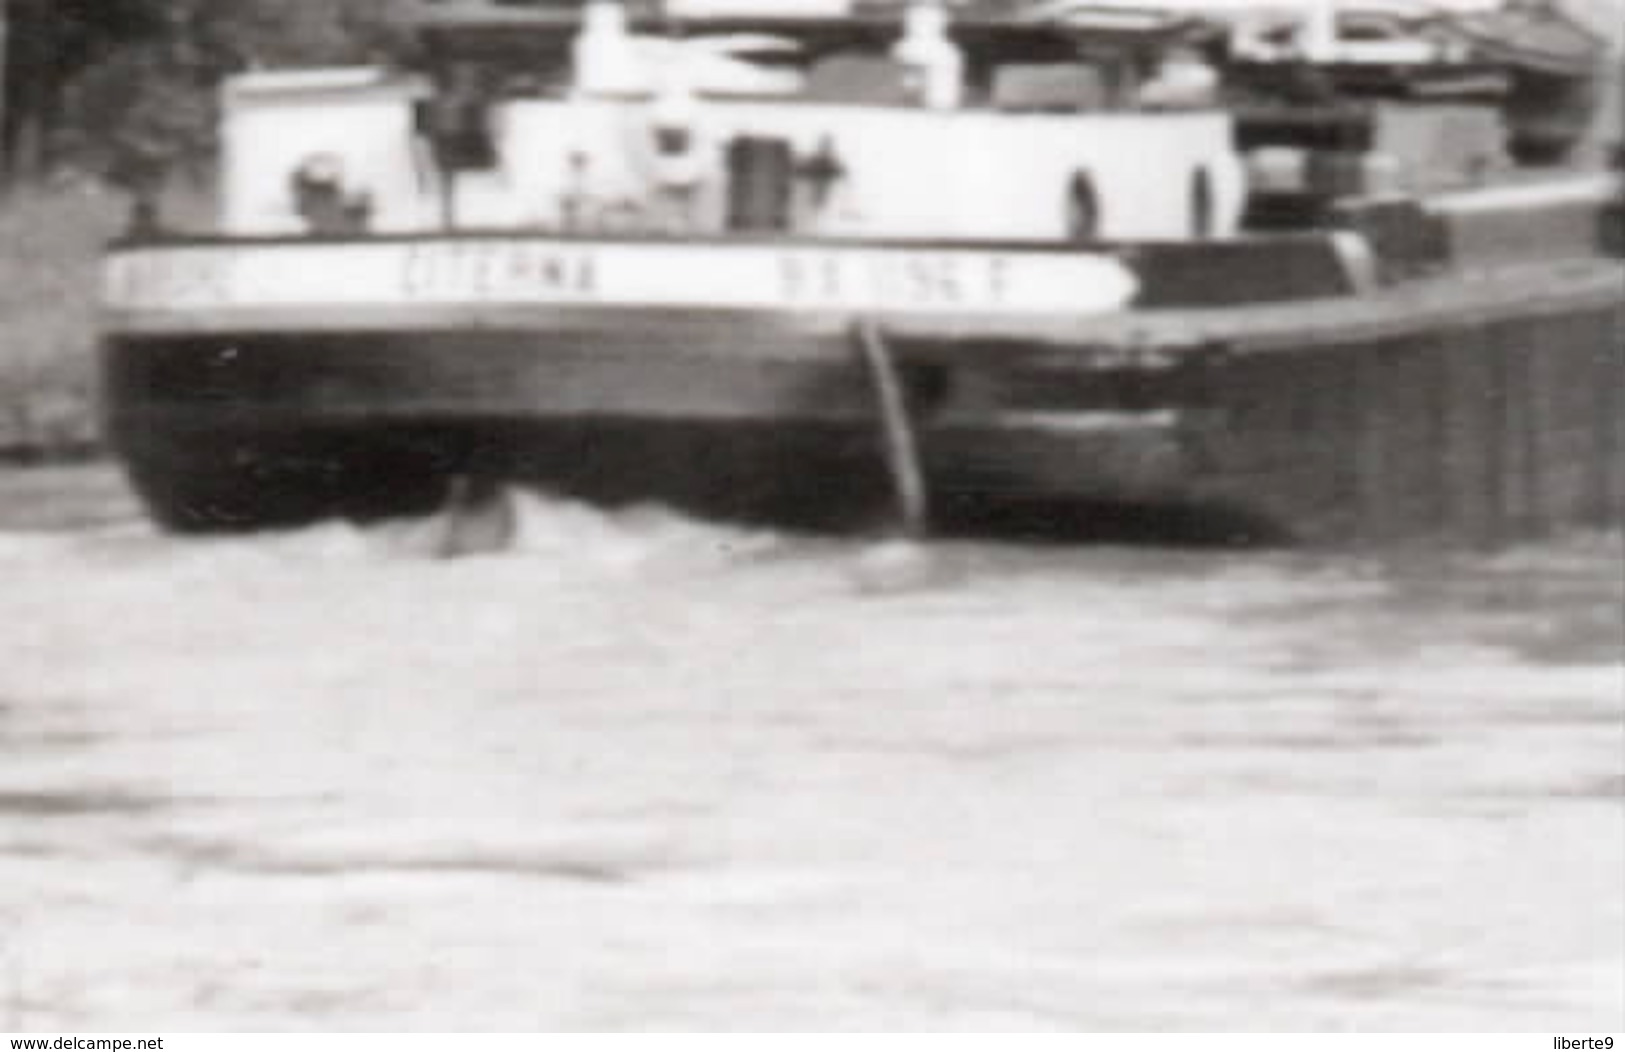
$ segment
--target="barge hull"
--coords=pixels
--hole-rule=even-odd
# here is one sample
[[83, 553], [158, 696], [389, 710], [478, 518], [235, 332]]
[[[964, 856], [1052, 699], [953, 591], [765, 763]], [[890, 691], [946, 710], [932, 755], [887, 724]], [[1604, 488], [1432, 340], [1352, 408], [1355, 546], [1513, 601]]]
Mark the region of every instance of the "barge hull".
[[[1338, 544], [1439, 539], [1498, 544], [1581, 525], [1616, 526], [1625, 518], [1625, 309], [1618, 265], [1604, 261], [1563, 271], [1549, 267], [1389, 296], [1248, 310], [1146, 313], [1067, 329], [971, 338], [895, 324], [888, 329], [917, 429], [934, 521], [945, 529], [993, 527], [1088, 537], [1146, 521], [1221, 538]], [[890, 501], [876, 404], [845, 324], [672, 317], [642, 328], [607, 319], [603, 329], [408, 331], [145, 331], [110, 337], [104, 345], [109, 430], [140, 490], [162, 522], [188, 529], [242, 528], [344, 514], [363, 518], [432, 509], [459, 474], [504, 479], [613, 505], [656, 500], [716, 516], [845, 529], [886, 516]]]

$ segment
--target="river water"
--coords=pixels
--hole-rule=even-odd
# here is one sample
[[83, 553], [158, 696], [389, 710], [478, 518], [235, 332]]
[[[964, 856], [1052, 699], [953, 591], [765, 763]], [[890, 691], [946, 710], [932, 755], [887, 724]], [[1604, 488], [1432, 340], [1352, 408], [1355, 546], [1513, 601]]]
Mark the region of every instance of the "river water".
[[1620, 538], [1591, 535], [1490, 555], [1390, 556], [812, 540], [702, 525], [655, 509], [616, 513], [528, 499], [517, 551], [447, 564], [423, 558], [416, 524], [359, 530], [336, 523], [278, 537], [178, 541], [154, 533], [107, 468], [0, 475], [0, 1031], [351, 1029], [1335, 1029], [1625, 1030], [1625, 727]]

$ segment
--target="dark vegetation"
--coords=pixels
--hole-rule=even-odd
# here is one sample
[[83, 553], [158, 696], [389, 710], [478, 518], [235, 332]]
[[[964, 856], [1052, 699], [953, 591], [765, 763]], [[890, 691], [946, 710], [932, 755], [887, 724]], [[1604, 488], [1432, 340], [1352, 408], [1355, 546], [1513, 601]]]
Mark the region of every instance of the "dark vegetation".
[[121, 227], [130, 192], [167, 194], [166, 210], [183, 214], [208, 207], [209, 159], [213, 152], [215, 87], [225, 73], [251, 67], [364, 61], [394, 55], [403, 41], [398, 29], [401, 0], [0, 0], [0, 462], [88, 453], [96, 447], [92, 357], [97, 249]]
[[166, 170], [195, 168], [204, 162], [211, 146], [214, 88], [223, 74], [254, 66], [355, 62], [385, 56], [398, 47], [399, 0], [8, 0], [0, 0], [0, 11], [8, 12], [4, 67], [4, 116], [0, 123], [0, 157], [12, 182], [68, 171], [102, 176], [121, 188], [143, 187]]

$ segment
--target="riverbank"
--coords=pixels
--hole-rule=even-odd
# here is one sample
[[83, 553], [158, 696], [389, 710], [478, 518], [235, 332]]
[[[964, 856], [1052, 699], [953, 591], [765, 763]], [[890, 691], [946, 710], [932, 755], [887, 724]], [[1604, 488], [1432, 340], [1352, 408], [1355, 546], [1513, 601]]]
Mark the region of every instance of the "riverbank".
[[94, 300], [99, 247], [118, 229], [119, 204], [111, 194], [86, 186], [17, 191], [0, 201], [0, 461], [19, 462], [85, 458], [99, 449], [94, 392]]

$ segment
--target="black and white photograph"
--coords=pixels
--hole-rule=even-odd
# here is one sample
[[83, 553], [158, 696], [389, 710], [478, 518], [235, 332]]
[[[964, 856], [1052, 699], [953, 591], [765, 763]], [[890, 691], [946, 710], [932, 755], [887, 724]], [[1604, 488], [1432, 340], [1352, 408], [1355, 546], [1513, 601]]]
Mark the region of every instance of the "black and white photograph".
[[650, 1033], [1528, 1034], [1538, 1049], [1613, 1048], [1625, 1010], [1625, 0], [0, 0], [0, 1030], [15, 1048], [185, 1049], [184, 1035]]

